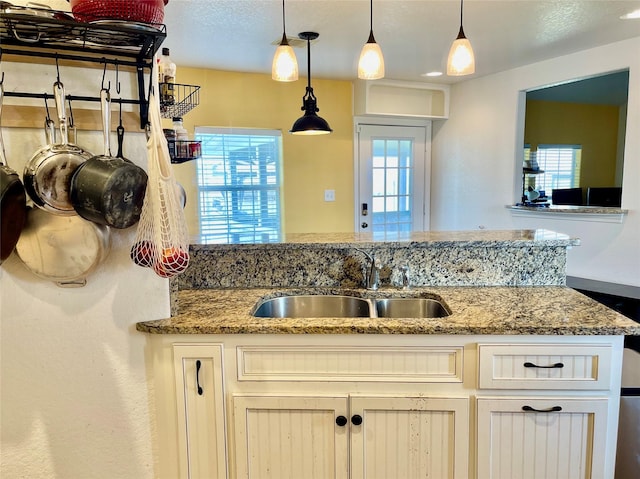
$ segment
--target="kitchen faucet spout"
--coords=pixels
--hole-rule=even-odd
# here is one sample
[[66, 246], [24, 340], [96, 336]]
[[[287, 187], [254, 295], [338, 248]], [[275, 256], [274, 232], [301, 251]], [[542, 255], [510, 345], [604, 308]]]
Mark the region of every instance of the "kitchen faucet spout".
[[359, 251], [364, 254], [369, 262], [369, 266], [367, 268], [365, 264], [365, 270], [364, 287], [369, 290], [377, 290], [379, 287], [379, 281], [380, 269], [376, 263], [375, 255], [373, 252], [369, 253], [363, 250], [357, 248], [355, 249]]

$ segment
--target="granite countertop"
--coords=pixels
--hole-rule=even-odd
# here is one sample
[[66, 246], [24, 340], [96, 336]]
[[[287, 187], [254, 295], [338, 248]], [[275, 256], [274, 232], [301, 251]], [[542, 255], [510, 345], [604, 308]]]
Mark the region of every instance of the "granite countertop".
[[530, 206], [519, 204], [515, 205], [507, 205], [507, 208], [515, 210], [552, 213], [592, 214], [595, 215], [624, 215], [628, 214], [628, 210], [617, 207], [593, 206], [579, 205], [565, 205], [535, 206]]
[[[434, 334], [443, 335], [462, 334], [525, 335], [640, 335], [640, 324], [567, 287], [561, 286], [540, 286], [536, 287], [424, 287], [405, 290], [383, 289], [375, 292], [359, 289], [323, 288], [236, 289], [203, 289], [183, 290], [178, 292], [178, 314], [172, 318], [136, 323], [137, 331], [158, 334]], [[308, 318], [302, 319], [278, 318], [257, 318], [250, 315], [256, 303], [265, 298], [304, 293], [309, 294], [319, 293], [342, 294], [364, 297], [422, 297], [442, 299], [451, 312], [449, 317], [424, 319], [354, 318]]]
[[370, 233], [297, 233], [285, 235], [278, 243], [256, 244], [214, 244], [210, 245], [198, 238], [192, 238], [191, 250], [197, 251], [213, 249], [217, 250], [232, 249], [240, 246], [244, 249], [263, 249], [267, 246], [272, 249], [286, 250], [291, 249], [311, 248], [321, 246], [326, 249], [335, 249], [359, 247], [368, 248], [384, 246], [391, 247], [408, 247], [425, 246], [441, 248], [449, 248], [453, 246], [460, 248], [472, 246], [487, 247], [494, 247], [524, 245], [563, 246], [572, 246], [579, 245], [580, 241], [565, 234], [545, 229], [524, 230], [485, 230], [463, 231], [433, 231], [402, 233], [392, 232]]

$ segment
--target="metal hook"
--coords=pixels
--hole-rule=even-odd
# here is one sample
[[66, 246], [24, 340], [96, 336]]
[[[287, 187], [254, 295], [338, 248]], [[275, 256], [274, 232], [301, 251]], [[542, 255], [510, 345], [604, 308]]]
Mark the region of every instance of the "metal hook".
[[107, 67], [107, 62], [106, 58], [102, 57], [102, 62], [104, 62], [103, 74], [102, 76], [101, 89], [104, 90], [110, 91], [110, 86], [111, 82], [109, 80], [108, 84], [108, 87], [105, 89], [104, 83], [105, 85], [105, 79]]
[[121, 92], [121, 85], [119, 79], [119, 65], [117, 59], [115, 62], [115, 75], [116, 87], [116, 91], [119, 95]]
[[[3, 85], [4, 79], [4, 70], [0, 79], [0, 85]], [[0, 62], [1, 64], [2, 56], [3, 50], [2, 52], [2, 47], [0, 47]]]
[[44, 93], [44, 98], [46, 114], [46, 120], [49, 121], [51, 120], [49, 108], [48, 103], [48, 97], [47, 93]]
[[119, 126], [122, 126], [122, 99], [120, 99], [119, 104]]
[[68, 100], [69, 110], [69, 122], [68, 126], [71, 128], [75, 127], [74, 126], [74, 120], [71, 102], [71, 101], [70, 97]]
[[57, 77], [57, 82], [60, 83], [60, 75], [59, 62], [59, 58], [57, 52], [55, 58]]

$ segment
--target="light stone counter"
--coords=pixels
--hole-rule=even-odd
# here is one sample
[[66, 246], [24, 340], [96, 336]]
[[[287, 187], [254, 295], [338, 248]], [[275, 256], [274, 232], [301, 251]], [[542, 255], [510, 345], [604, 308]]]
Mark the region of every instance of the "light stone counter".
[[[137, 323], [137, 329], [142, 332], [160, 334], [420, 334], [442, 335], [473, 334], [516, 335], [640, 335], [640, 324], [635, 322], [571, 289], [563, 286], [543, 286], [539, 287], [425, 287], [402, 290], [386, 288], [375, 292], [359, 289], [324, 288], [266, 289], [221, 289], [183, 290], [178, 292], [179, 314], [169, 319]], [[344, 318], [275, 319], [252, 317], [251, 312], [257, 302], [264, 298], [293, 294], [322, 292], [367, 297], [429, 297], [443, 300], [451, 312], [449, 317], [430, 319]]]

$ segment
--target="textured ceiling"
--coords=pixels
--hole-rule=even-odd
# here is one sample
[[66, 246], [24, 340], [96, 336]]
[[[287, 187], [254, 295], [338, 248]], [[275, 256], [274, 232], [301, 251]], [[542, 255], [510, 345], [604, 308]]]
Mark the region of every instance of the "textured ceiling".
[[[576, 0], [532, 1], [466, 0], [464, 4], [464, 29], [473, 46], [476, 56], [476, 77], [640, 35], [640, 20], [621, 20], [620, 16], [640, 7], [640, 0]], [[172, 59], [179, 65], [248, 72], [270, 72], [272, 58], [275, 47], [272, 43], [282, 36], [282, 2], [278, 0], [171, 0], [164, 10], [168, 36], [163, 45], [170, 48]], [[469, 77], [426, 78], [420, 75], [434, 70], [444, 70], [449, 47], [457, 34], [459, 25], [460, 5], [459, 0], [373, 0], [375, 37], [384, 52], [387, 78], [416, 81], [455, 82]], [[288, 37], [296, 37], [300, 31], [317, 31], [321, 36], [312, 45], [312, 77], [351, 79], [356, 76], [357, 57], [369, 33], [369, 0], [286, 0], [286, 29]], [[306, 70], [306, 49], [295, 48], [302, 73]]]

